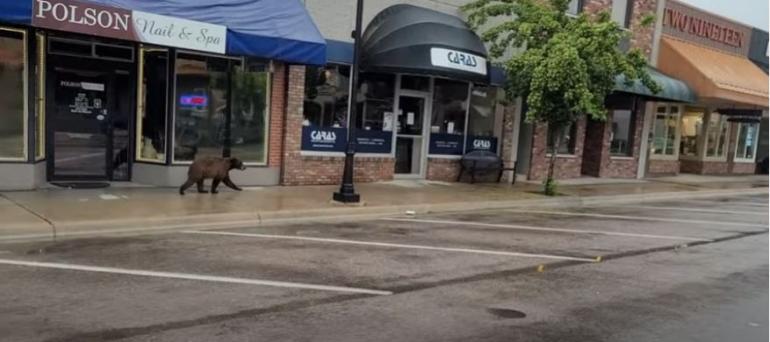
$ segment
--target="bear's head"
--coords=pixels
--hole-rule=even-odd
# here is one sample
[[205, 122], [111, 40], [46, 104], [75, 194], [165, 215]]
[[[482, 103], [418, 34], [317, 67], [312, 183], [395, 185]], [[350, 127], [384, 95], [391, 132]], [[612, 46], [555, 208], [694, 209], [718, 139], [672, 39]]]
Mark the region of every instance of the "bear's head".
[[230, 167], [231, 171], [233, 169], [245, 170], [247, 168], [246, 167], [240, 159], [236, 158], [229, 158], [230, 162]]

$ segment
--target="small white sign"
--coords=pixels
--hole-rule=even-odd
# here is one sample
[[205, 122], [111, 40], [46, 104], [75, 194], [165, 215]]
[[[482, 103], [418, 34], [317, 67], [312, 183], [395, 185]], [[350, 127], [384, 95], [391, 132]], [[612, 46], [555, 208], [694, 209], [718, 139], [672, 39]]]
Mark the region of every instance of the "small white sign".
[[226, 47], [226, 34], [227, 28], [224, 26], [160, 15], [138, 11], [132, 11], [135, 31], [139, 41], [161, 45], [224, 54]]
[[450, 121], [447, 125], [447, 133], [452, 134], [454, 133], [454, 122]]
[[408, 112], [407, 115], [407, 125], [414, 125], [414, 121], [415, 117], [414, 112]]
[[383, 126], [382, 130], [385, 131], [392, 131], [393, 129], [393, 113], [391, 112], [384, 112], [383, 117]]
[[442, 48], [431, 48], [431, 65], [436, 66], [454, 69], [483, 75], [487, 75], [487, 61], [484, 57], [464, 52]]

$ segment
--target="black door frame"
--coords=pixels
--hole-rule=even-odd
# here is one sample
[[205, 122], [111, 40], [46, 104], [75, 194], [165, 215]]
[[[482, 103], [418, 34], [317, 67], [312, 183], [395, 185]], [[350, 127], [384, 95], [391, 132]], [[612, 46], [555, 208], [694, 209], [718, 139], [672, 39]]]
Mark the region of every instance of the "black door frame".
[[[134, 133], [135, 129], [136, 95], [136, 62], [120, 61], [116, 61], [80, 56], [72, 56], [48, 54], [46, 60], [46, 108], [47, 118], [45, 124], [46, 144], [46, 181], [113, 181], [112, 163], [114, 159], [113, 136], [114, 129], [112, 120], [109, 124], [107, 135], [106, 158], [105, 163], [106, 171], [104, 176], [93, 176], [89, 175], [77, 176], [68, 176], [54, 175], [55, 160], [54, 131], [54, 126], [56, 111], [54, 100], [55, 89], [54, 74], [58, 68], [75, 71], [98, 72], [103, 72], [110, 75], [110, 79], [114, 80], [118, 70], [128, 71], [130, 83], [129, 88], [130, 107], [127, 114], [128, 120], [128, 148], [127, 155], [128, 181], [132, 180], [132, 172], [134, 157], [135, 140]], [[112, 112], [116, 99], [116, 86], [110, 84], [109, 89], [105, 89], [112, 100], [107, 103]]]

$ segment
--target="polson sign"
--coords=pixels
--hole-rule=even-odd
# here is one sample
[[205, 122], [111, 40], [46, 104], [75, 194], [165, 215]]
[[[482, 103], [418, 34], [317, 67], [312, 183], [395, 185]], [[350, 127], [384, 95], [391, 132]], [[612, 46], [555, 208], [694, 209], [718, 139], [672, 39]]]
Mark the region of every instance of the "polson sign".
[[226, 27], [212, 24], [137, 11], [72, 0], [34, 0], [33, 6], [32, 25], [38, 27], [148, 43], [224, 54], [226, 46]]
[[460, 51], [433, 47], [435, 48], [431, 48], [431, 65], [436, 66], [454, 69], [483, 75], [487, 75], [487, 63], [486, 58], [472, 54]]

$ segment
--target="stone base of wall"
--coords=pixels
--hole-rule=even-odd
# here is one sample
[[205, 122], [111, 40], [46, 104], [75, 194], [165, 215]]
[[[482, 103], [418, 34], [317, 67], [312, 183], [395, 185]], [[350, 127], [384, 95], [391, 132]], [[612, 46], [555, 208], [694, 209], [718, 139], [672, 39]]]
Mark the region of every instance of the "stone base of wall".
[[733, 163], [731, 173], [734, 174], [754, 174], [756, 171], [756, 164], [754, 163]]
[[725, 161], [725, 162], [700, 161], [690, 160], [680, 160], [680, 172], [683, 173], [704, 174], [702, 175], [711, 174], [715, 175], [718, 174], [729, 174], [729, 163]]
[[666, 176], [677, 175], [680, 171], [680, 164], [679, 160], [656, 160], [652, 159], [648, 161], [649, 167], [648, 171], [648, 175], [653, 177], [658, 176]]
[[460, 170], [460, 159], [431, 158], [428, 157], [426, 175], [426, 179], [429, 180], [451, 182], [456, 181]]
[[[282, 185], [331, 185], [340, 184], [344, 166], [345, 157], [327, 156], [296, 156], [291, 164], [293, 169], [285, 170], [284, 177], [282, 181]], [[372, 182], [392, 180], [393, 178], [395, 163], [395, 159], [388, 157], [356, 157], [354, 168], [354, 182]]]
[[[581, 171], [582, 159], [576, 156], [558, 156], [555, 163], [554, 170], [554, 176], [557, 180], [562, 179], [580, 178], [582, 175]], [[528, 180], [545, 180], [547, 175], [550, 157], [545, 156], [539, 163], [533, 163], [528, 176]]]
[[614, 158], [610, 157], [609, 161], [604, 166], [601, 171], [601, 177], [616, 178], [636, 178], [637, 174], [638, 166], [638, 162], [637, 158]]

